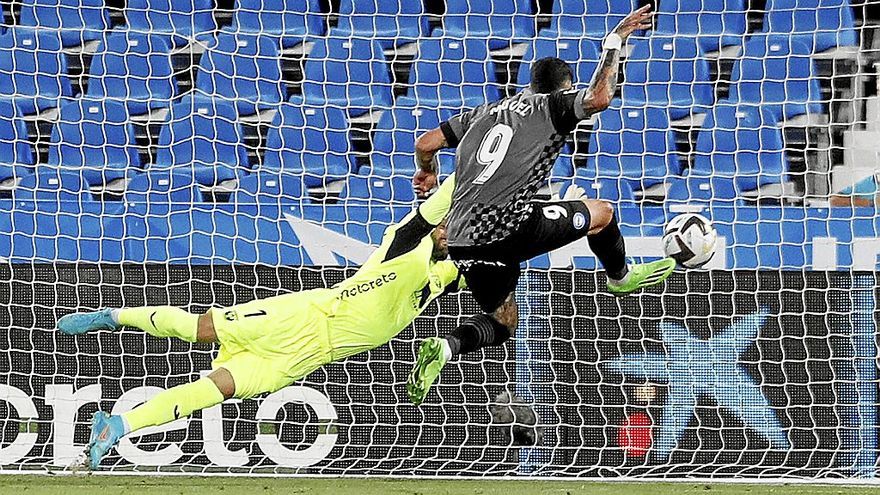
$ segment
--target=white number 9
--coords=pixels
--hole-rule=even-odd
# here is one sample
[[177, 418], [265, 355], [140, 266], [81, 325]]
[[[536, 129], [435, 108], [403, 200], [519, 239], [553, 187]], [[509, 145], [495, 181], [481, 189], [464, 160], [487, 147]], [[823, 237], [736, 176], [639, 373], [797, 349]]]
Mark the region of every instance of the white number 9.
[[509, 126], [505, 124], [497, 124], [487, 132], [479, 149], [476, 158], [478, 163], [484, 166], [482, 172], [473, 180], [473, 184], [481, 185], [488, 181], [495, 173], [498, 169], [506, 156], [509, 146], [513, 136], [513, 129]]
[[550, 220], [557, 220], [563, 217], [567, 218], [568, 214], [567, 210], [563, 207], [558, 205], [550, 205], [542, 208], [545, 217]]

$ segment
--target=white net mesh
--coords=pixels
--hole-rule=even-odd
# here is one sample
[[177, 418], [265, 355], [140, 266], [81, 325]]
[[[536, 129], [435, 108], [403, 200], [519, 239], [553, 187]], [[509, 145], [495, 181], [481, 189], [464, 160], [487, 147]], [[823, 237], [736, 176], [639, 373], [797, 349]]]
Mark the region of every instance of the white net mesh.
[[[874, 73], [877, 4], [827, 0], [660, 0], [654, 28], [629, 38], [617, 97], [610, 108], [579, 127], [566, 145], [541, 196], [556, 197], [573, 184], [617, 205], [630, 256], [648, 260], [662, 255], [662, 226], [679, 211], [702, 210], [720, 232], [718, 252], [707, 270], [675, 273], [665, 287], [619, 301], [608, 294], [585, 241], [531, 261], [517, 289], [521, 326], [512, 342], [451, 362], [424, 406], [410, 405], [403, 387], [419, 340], [446, 332], [479, 309], [467, 292], [443, 297], [389, 345], [325, 368], [271, 396], [224, 404], [123, 441], [102, 465], [108, 470], [253, 474], [576, 475], [602, 477], [873, 477], [877, 460], [876, 219], [877, 122], [880, 116]], [[0, 40], [0, 272], [0, 465], [5, 472], [66, 467], [87, 442], [91, 412], [127, 410], [165, 388], [194, 380], [209, 368], [214, 348], [154, 338], [132, 330], [71, 338], [53, 331], [58, 317], [73, 311], [109, 307], [171, 304], [194, 312], [337, 282], [364, 261], [384, 230], [418, 204], [412, 190], [414, 138], [461, 111], [511, 95], [529, 85], [531, 61], [555, 55], [571, 64], [575, 86], [586, 86], [599, 61], [602, 37], [637, 4], [614, 0], [387, 2], [383, 0], [237, 0], [234, 4], [207, 0], [29, 0], [3, 4], [5, 24]], [[537, 426], [520, 415], [511, 427], [502, 393], [515, 394], [537, 412]], [[453, 153], [440, 153], [443, 174], [453, 171]]]

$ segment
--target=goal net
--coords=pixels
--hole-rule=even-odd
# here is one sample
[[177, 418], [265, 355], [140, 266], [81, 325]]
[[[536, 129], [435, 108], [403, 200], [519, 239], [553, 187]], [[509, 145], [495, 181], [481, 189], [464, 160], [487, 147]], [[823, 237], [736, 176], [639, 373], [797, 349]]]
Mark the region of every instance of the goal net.
[[[585, 240], [529, 261], [516, 290], [520, 326], [511, 342], [451, 361], [421, 407], [409, 404], [404, 385], [422, 338], [445, 334], [479, 309], [467, 291], [443, 296], [389, 344], [317, 371], [288, 388], [249, 401], [231, 401], [123, 439], [101, 465], [108, 472], [282, 475], [543, 476], [613, 478], [871, 479], [878, 461], [877, 282], [878, 227], [875, 206], [879, 109], [874, 68], [877, 4], [842, 0], [767, 0], [766, 4], [733, 0], [660, 0], [653, 28], [628, 39], [618, 93], [610, 108], [581, 125], [568, 141], [539, 197], [551, 200], [580, 185], [587, 196], [614, 202], [630, 256], [637, 261], [661, 258], [663, 225], [682, 212], [701, 212], [720, 233], [716, 255], [703, 269], [679, 270], [662, 286], [620, 300], [612, 296]], [[125, 412], [165, 389], [197, 379], [210, 369], [215, 347], [153, 337], [132, 329], [71, 337], [58, 334], [54, 325], [63, 314], [106, 307], [175, 305], [196, 313], [293, 291], [330, 286], [354, 272], [380, 242], [383, 231], [419, 204], [411, 185], [415, 137], [465, 109], [512, 95], [529, 85], [531, 61], [555, 55], [571, 64], [574, 86], [586, 86], [599, 62], [602, 38], [636, 3], [613, 0], [448, 0], [444, 3], [339, 0], [328, 11], [316, 0], [131, 0], [126, 2], [28, 0], [3, 4], [5, 29], [0, 35], [0, 442], [0, 471], [11, 472], [63, 471], [85, 447], [94, 411]], [[451, 151], [439, 156], [443, 176], [455, 167]]]

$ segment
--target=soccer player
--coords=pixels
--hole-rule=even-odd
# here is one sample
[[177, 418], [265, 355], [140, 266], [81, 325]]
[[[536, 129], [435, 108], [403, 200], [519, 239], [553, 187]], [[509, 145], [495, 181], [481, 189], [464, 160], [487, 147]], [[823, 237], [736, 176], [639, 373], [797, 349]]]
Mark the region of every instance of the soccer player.
[[174, 337], [190, 342], [219, 343], [219, 352], [212, 364], [213, 370], [207, 377], [163, 391], [145, 403], [118, 416], [99, 411], [93, 415], [88, 453], [91, 469], [97, 469], [101, 460], [122, 437], [146, 427], [164, 424], [235, 397], [245, 399], [284, 388], [324, 365], [385, 344], [415, 319], [431, 301], [445, 292], [458, 290], [460, 279], [458, 268], [447, 259], [446, 216], [450, 205], [452, 182], [447, 182], [435, 194], [397, 224], [388, 228], [379, 247], [353, 276], [330, 288], [321, 288], [272, 297], [197, 315], [170, 306], [112, 309], [66, 315], [57, 322], [58, 330], [71, 336], [97, 330], [117, 331], [123, 327], [134, 327], [156, 337]]
[[420, 404], [447, 361], [454, 355], [472, 352], [486, 346], [502, 345], [516, 330], [516, 306], [512, 295], [520, 275], [520, 263], [586, 236], [591, 249], [606, 270], [608, 291], [620, 296], [666, 280], [676, 263], [672, 259], [627, 266], [623, 239], [610, 204], [603, 201], [567, 196], [562, 202], [536, 202], [533, 197], [546, 181], [563, 144], [579, 122], [607, 108], [616, 92], [620, 51], [633, 31], [650, 27], [653, 14], [649, 5], [630, 13], [604, 40], [601, 61], [587, 89], [572, 89], [572, 70], [559, 58], [544, 58], [532, 63], [530, 87], [511, 97], [483, 105], [448, 120], [417, 139], [416, 152], [420, 167], [412, 182], [421, 194], [437, 185], [436, 153], [443, 148], [456, 148], [454, 194], [448, 221], [450, 257], [458, 264], [476, 301], [485, 313], [470, 317], [444, 338], [428, 338], [421, 345], [417, 362], [406, 384], [411, 401]]

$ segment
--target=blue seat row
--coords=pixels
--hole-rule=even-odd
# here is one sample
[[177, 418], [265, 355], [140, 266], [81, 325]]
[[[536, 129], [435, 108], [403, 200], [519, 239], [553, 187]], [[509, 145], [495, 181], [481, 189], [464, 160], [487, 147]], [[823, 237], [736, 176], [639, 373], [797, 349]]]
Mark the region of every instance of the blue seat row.
[[721, 101], [710, 110], [697, 137], [691, 169], [684, 170], [676, 156], [675, 140], [666, 112], [655, 108], [623, 107], [618, 101], [613, 107], [599, 114], [595, 137], [591, 140], [586, 166], [578, 169], [572, 181], [596, 197], [616, 201], [634, 200], [635, 192], [663, 184], [668, 185], [667, 198], [671, 200], [734, 200], [747, 191], [785, 182], [788, 169], [782, 132], [775, 114], [768, 108], [729, 101]]

